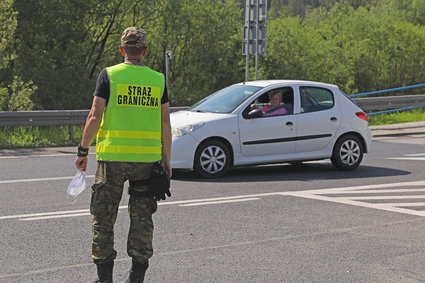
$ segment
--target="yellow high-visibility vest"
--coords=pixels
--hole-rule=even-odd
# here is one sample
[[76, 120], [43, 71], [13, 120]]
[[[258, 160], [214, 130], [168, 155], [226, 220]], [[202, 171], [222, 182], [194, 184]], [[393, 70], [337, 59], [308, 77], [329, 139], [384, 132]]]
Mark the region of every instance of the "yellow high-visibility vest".
[[121, 63], [117, 65], [106, 68], [110, 81], [110, 95], [108, 104], [103, 114], [100, 128], [96, 136], [96, 159], [106, 161], [141, 162], [152, 162], [161, 160], [162, 156], [161, 137], [161, 100], [164, 89], [164, 75], [153, 70], [145, 66], [138, 66]]

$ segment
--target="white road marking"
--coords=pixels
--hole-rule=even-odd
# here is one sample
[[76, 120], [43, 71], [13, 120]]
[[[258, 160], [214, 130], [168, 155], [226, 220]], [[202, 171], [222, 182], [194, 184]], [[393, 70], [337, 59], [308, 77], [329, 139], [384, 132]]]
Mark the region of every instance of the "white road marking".
[[372, 193], [387, 193], [406, 192], [425, 192], [425, 188], [418, 188], [414, 189], [399, 189], [381, 190], [382, 189], [376, 190], [366, 190], [348, 191], [340, 191], [332, 192], [332, 194], [349, 194], [347, 193], [353, 194]]
[[402, 203], [404, 202], [400, 202], [398, 203], [375, 203], [375, 205], [380, 206], [388, 206], [405, 207], [425, 207], [425, 202], [414, 202], [408, 203], [410, 202]]
[[[282, 193], [282, 195], [291, 195], [296, 197], [300, 197], [331, 202], [376, 209], [400, 213], [425, 217], [425, 210], [418, 210], [408, 209], [404, 207], [423, 206], [423, 202], [414, 203], [411, 199], [425, 199], [425, 186], [425, 181], [415, 181], [413, 182], [408, 182], [384, 184], [339, 188], [316, 190], [312, 190], [293, 192]], [[406, 199], [406, 203], [401, 202], [385, 203], [370, 203], [365, 201], [370, 200], [390, 200], [395, 199], [399, 200]], [[424, 194], [410, 195], [399, 195], [403, 192], [423, 192]], [[374, 194], [391, 193], [392, 191], [397, 195], [367, 196], [367, 194]], [[365, 194], [365, 196], [328, 196], [336, 194], [340, 195], [361, 194]], [[413, 188], [411, 187], [422, 186], [419, 188]], [[405, 188], [407, 189], [398, 189], [399, 187]], [[390, 188], [398, 188], [396, 189], [388, 189]]]
[[374, 203], [369, 203], [350, 200], [348, 199], [344, 200], [340, 200], [334, 199], [330, 197], [326, 197], [319, 195], [313, 195], [298, 193], [300, 194], [293, 194], [293, 196], [295, 196], [312, 199], [325, 201], [338, 203], [362, 207], [375, 209], [387, 211], [400, 213], [412, 215], [425, 217], [425, 211], [417, 211], [398, 207], [387, 204], [386, 206], [373, 204]]
[[425, 161], [425, 157], [391, 157], [386, 159], [399, 160], [405, 160], [420, 161]]
[[353, 200], [376, 200], [395, 199], [425, 199], [425, 194], [421, 195], [397, 195], [387, 196], [389, 195], [383, 196], [367, 196], [347, 197], [334, 197], [335, 199], [340, 200], [350, 199]]
[[[264, 197], [276, 195], [299, 197], [325, 201], [370, 208], [425, 217], [425, 211], [409, 209], [404, 207], [424, 206], [424, 202], [412, 202], [412, 199], [425, 199], [425, 185], [425, 181], [414, 181], [412, 182], [404, 182], [384, 184], [369, 185], [345, 187], [326, 189], [307, 190], [303, 191], [273, 192], [267, 193], [243, 195], [223, 197], [161, 202], [158, 203], [159, 206], [166, 205], [191, 206], [226, 203], [254, 200]], [[5, 220], [16, 219], [22, 221], [28, 221], [50, 219], [70, 217], [86, 216], [90, 215], [88, 208], [81, 210], [73, 210], [26, 214], [5, 216], [1, 216], [0, 220]], [[364, 201], [366, 200], [388, 200], [395, 199], [399, 200], [406, 199], [406, 203], [401, 202], [385, 203], [369, 203]], [[406, 195], [402, 195], [403, 192], [423, 192], [424, 194]], [[368, 196], [368, 194], [383, 194], [393, 193], [392, 195], [372, 196]], [[120, 206], [118, 210], [127, 209], [127, 206]], [[356, 196], [349, 196], [353, 194]]]
[[[70, 153], [52, 154], [48, 154], [30, 155], [23, 155], [5, 156], [0, 156], [0, 159], [20, 159], [25, 158], [44, 157], [57, 157], [70, 156], [74, 156], [76, 155], [76, 151], [75, 153]], [[89, 155], [94, 155], [97, 153], [89, 153]]]
[[[81, 210], [74, 210], [60, 211], [39, 213], [29, 214], [25, 214], [6, 216], [1, 216], [0, 220], [4, 220], [15, 219], [22, 221], [30, 221], [37, 220], [54, 219], [68, 217], [89, 216], [90, 214], [89, 209], [83, 209]], [[158, 206], [167, 205], [178, 205], [192, 203], [196, 203], [196, 205], [202, 205], [203, 202], [209, 202], [206, 204], [213, 204], [210, 202], [214, 202], [218, 203], [226, 201], [229, 202], [232, 200], [237, 201], [245, 201], [240, 199], [250, 199], [257, 198], [261, 196], [278, 195], [281, 193], [262, 193], [264, 194], [247, 195], [243, 195], [228, 197], [224, 197], [201, 199], [186, 200], [180, 201], [176, 201], [158, 202]], [[127, 209], [126, 205], [122, 206], [119, 206], [119, 210]]]
[[65, 214], [69, 214], [86, 213], [90, 211], [87, 209], [84, 209], [80, 210], [71, 210], [65, 211], [47, 212], [43, 213], [25, 214], [8, 216], [4, 216], [0, 217], [0, 220], [4, 220], [20, 218], [35, 217], [44, 216], [61, 215]]
[[[361, 190], [368, 190], [386, 188], [396, 187], [417, 186], [425, 186], [425, 181], [413, 181], [411, 182], [388, 183], [387, 183], [372, 185], [366, 185], [356, 186], [344, 187], [325, 189], [306, 190], [302, 191], [294, 192], [282, 192], [285, 194], [290, 194], [301, 192], [305, 193], [328, 194], [332, 194], [336, 192], [345, 192], [347, 193], [352, 191], [355, 192]], [[376, 192], [380, 192], [379, 190]]]
[[21, 221], [31, 221], [38, 220], [53, 219], [62, 218], [73, 217], [84, 216], [88, 216], [91, 214], [88, 212], [86, 213], [66, 214], [58, 215], [48, 216], [38, 217], [34, 217], [19, 219]]
[[196, 199], [179, 201], [175, 201], [165, 202], [163, 203], [159, 202], [158, 205], [177, 205], [181, 204], [190, 203], [202, 202], [217, 201], [228, 200], [245, 198], [258, 197], [276, 195], [278, 195], [282, 192], [272, 192], [270, 193], [252, 194], [248, 195], [244, 195], [225, 197], [210, 198], [202, 199]]
[[425, 156], [425, 153], [418, 153], [416, 154], [406, 154], [403, 156]]
[[[0, 184], [20, 183], [25, 182], [35, 182], [44, 181], [63, 180], [70, 180], [74, 178], [74, 176], [67, 176], [63, 177], [54, 177], [42, 178], [24, 179], [8, 180], [4, 180], [0, 181]], [[86, 178], [91, 178], [95, 177], [95, 175], [86, 175]]]
[[245, 198], [241, 199], [225, 200], [219, 201], [201, 202], [186, 204], [182, 204], [178, 206], [195, 206], [204, 205], [217, 204], [228, 203], [232, 203], [246, 201], [256, 200], [260, 200], [260, 198]]
[[401, 157], [389, 157], [386, 159], [395, 160], [402, 160], [419, 161], [425, 161], [425, 153], [417, 153], [413, 154], [405, 154]]

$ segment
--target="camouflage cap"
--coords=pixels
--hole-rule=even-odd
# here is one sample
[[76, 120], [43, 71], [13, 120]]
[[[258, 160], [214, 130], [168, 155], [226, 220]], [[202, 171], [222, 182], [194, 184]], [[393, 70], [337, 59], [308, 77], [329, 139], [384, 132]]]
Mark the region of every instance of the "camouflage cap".
[[124, 47], [136, 47], [138, 48], [143, 47], [147, 47], [147, 44], [146, 33], [142, 28], [138, 27], [127, 27], [123, 32], [121, 38], [121, 45]]

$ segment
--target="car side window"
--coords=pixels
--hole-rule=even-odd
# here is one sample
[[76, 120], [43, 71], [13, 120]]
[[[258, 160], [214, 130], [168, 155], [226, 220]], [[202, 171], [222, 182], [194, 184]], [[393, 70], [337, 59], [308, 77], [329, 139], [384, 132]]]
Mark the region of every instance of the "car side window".
[[[247, 113], [247, 118], [260, 118], [265, 117], [286, 115], [293, 114], [294, 94], [292, 87], [286, 87], [274, 89], [263, 94], [253, 101], [250, 105], [245, 111], [243, 111]], [[248, 115], [252, 111], [256, 112], [255, 115]]]
[[311, 112], [320, 111], [332, 108], [334, 105], [334, 98], [333, 93], [329, 90], [325, 88], [313, 87], [300, 87], [301, 112], [302, 113], [306, 113]]

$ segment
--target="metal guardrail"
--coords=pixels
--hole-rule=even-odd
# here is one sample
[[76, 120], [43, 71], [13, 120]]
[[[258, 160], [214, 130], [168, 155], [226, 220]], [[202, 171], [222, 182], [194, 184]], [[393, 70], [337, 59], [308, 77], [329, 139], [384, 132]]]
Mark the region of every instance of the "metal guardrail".
[[[49, 110], [47, 111], [36, 111], [0, 112], [0, 127], [31, 126], [53, 126], [64, 125], [70, 126], [70, 135], [73, 136], [71, 128], [72, 125], [83, 125], [90, 110]], [[378, 110], [412, 106], [421, 107], [425, 107], [425, 95], [406, 95], [402, 96], [391, 96], [383, 97], [361, 98], [354, 98], [353, 100], [364, 110]], [[186, 109], [187, 107], [171, 107], [169, 112], [173, 112]]]
[[425, 84], [415, 84], [417, 85], [413, 85], [401, 87], [388, 89], [381, 90], [368, 92], [349, 95], [352, 98], [356, 98], [361, 96], [365, 96], [379, 94], [385, 93], [392, 92], [400, 90], [413, 89], [411, 88], [425, 87]]
[[[34, 126], [68, 126], [68, 130], [69, 134], [71, 140], [74, 140], [74, 128], [71, 126], [78, 125], [84, 125], [86, 121], [87, 115], [89, 114], [89, 110], [48, 110], [46, 111], [18, 111], [4, 112], [0, 111], [0, 127]], [[170, 111], [173, 112], [181, 110], [187, 109], [187, 107], [171, 107]]]
[[89, 110], [51, 110], [49, 111], [36, 111], [0, 112], [0, 127], [4, 127], [25, 126], [47, 126], [70, 125], [81, 125], [85, 123]]
[[362, 109], [366, 111], [373, 110], [379, 110], [386, 109], [407, 107], [412, 106], [421, 107], [425, 107], [425, 95], [405, 95], [401, 96], [392, 96], [382, 97], [360, 98], [352, 98]]
[[[84, 125], [86, 121], [87, 115], [89, 114], [89, 110], [48, 110], [44, 111], [22, 111], [0, 112], [0, 127], [30, 126], [40, 126], [79, 125]], [[181, 110], [187, 109], [187, 107], [171, 107], [169, 112], [173, 112]]]

